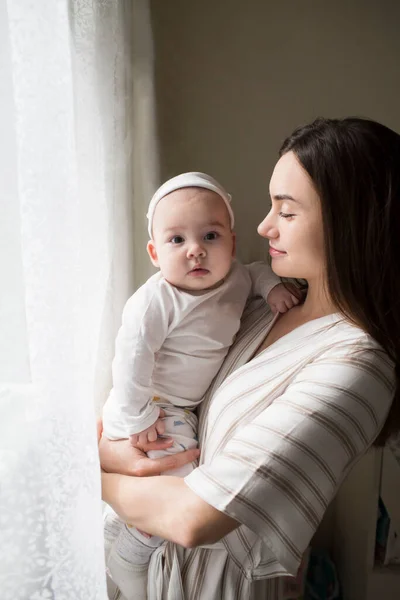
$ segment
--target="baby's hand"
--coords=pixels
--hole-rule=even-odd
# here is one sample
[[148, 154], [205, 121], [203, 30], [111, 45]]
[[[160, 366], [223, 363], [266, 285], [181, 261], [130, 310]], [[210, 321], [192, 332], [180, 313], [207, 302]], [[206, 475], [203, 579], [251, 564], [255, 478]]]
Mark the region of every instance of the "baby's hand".
[[302, 292], [294, 284], [285, 284], [281, 283], [276, 285], [268, 294], [267, 301], [273, 313], [284, 313], [299, 303], [302, 297]]
[[134, 434], [129, 437], [131, 445], [136, 448], [140, 448], [147, 445], [149, 442], [153, 442], [157, 440], [158, 435], [163, 435], [165, 431], [165, 426], [163, 420], [159, 417], [156, 422], [152, 425], [146, 429], [141, 432]]

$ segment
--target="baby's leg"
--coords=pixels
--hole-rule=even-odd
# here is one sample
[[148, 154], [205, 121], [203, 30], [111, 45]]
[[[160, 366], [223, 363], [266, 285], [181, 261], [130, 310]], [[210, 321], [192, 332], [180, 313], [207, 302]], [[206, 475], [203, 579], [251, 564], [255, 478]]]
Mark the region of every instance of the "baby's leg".
[[117, 593], [118, 588], [116, 584], [113, 580], [108, 566], [110, 554], [114, 544], [125, 524], [123, 520], [119, 518], [110, 506], [106, 505], [103, 511], [103, 521], [105, 560], [106, 566], [107, 564], [106, 572], [107, 594], [108, 598], [115, 598]]
[[147, 600], [147, 592], [148, 567], [152, 553], [164, 540], [155, 536], [148, 538], [143, 535], [135, 528], [128, 525], [124, 525], [110, 553], [107, 563], [107, 570], [113, 581], [118, 587], [126, 600]]
[[[154, 535], [148, 538], [135, 528], [125, 524], [113, 546], [107, 562], [107, 568], [113, 580], [127, 600], [147, 600], [147, 587], [148, 567], [152, 553], [164, 541]], [[192, 411], [183, 408], [179, 408], [166, 403], [159, 403], [166, 413], [165, 420], [165, 436], [174, 438], [174, 446], [164, 451], [152, 451], [147, 454], [151, 458], [157, 458], [197, 447], [197, 418]], [[187, 475], [197, 466], [194, 462], [175, 470], [167, 471], [164, 475], [173, 475], [183, 477]]]
[[118, 537], [124, 525], [124, 521], [121, 519], [119, 517], [109, 505], [105, 505], [103, 512], [103, 517], [104, 529], [105, 554], [106, 562], [111, 549], [111, 548], [115, 541]]

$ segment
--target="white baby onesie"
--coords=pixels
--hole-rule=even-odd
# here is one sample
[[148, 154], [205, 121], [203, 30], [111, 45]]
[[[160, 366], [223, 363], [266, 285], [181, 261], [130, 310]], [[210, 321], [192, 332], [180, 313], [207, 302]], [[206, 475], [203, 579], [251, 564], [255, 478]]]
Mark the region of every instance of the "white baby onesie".
[[[103, 411], [104, 435], [111, 439], [126, 438], [145, 429], [154, 424], [159, 415], [160, 406], [172, 406], [193, 409], [200, 401], [220, 367], [239, 329], [241, 316], [249, 295], [267, 297], [272, 288], [279, 284], [280, 280], [265, 263], [259, 262], [244, 266], [235, 260], [227, 277], [219, 287], [202, 291], [188, 291], [176, 288], [165, 280], [161, 274], [157, 273], [135, 292], [127, 302], [123, 312], [122, 323], [116, 341], [116, 352], [112, 367], [113, 387]], [[161, 403], [153, 401], [154, 397], [163, 399]]]

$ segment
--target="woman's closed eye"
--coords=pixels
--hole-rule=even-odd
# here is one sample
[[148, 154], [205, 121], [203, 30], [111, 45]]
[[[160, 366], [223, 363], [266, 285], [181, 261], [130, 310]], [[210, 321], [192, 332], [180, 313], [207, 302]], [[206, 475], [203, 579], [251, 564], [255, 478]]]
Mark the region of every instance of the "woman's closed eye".
[[209, 232], [204, 236], [204, 240], [208, 241], [212, 241], [218, 238], [218, 233], [214, 231], [211, 232]]
[[279, 216], [286, 219], [296, 216], [296, 215], [291, 213], [287, 213], [279, 212]]

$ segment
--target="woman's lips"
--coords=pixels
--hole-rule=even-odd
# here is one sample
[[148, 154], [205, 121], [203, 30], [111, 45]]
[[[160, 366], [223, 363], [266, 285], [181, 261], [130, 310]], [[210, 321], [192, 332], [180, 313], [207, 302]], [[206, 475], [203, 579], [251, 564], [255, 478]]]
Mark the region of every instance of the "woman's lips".
[[269, 254], [273, 257], [278, 257], [286, 255], [286, 252], [281, 251], [276, 249], [271, 246], [269, 248]]

